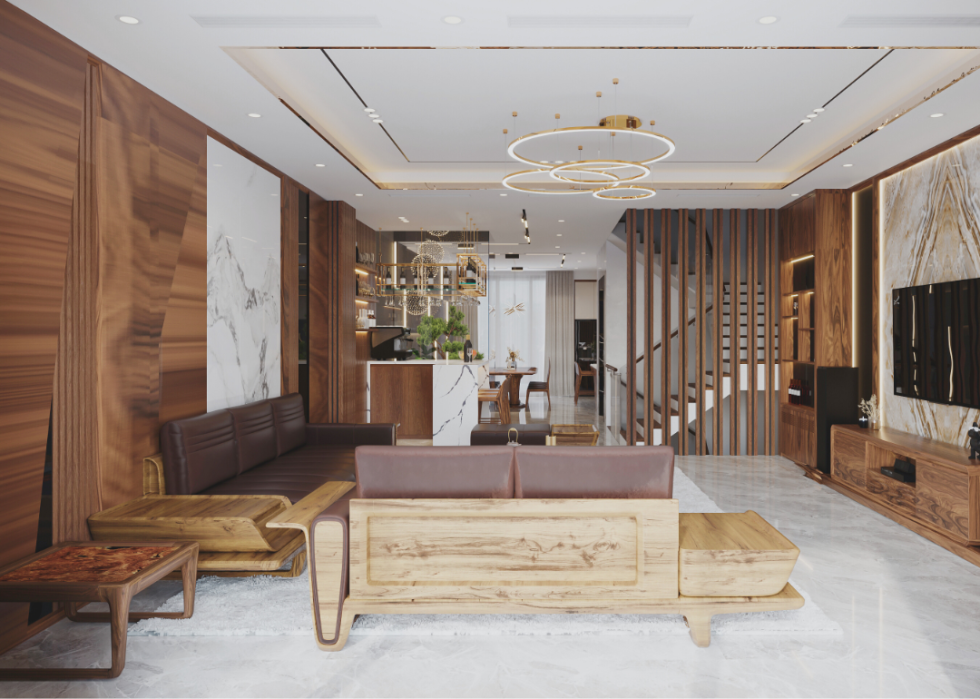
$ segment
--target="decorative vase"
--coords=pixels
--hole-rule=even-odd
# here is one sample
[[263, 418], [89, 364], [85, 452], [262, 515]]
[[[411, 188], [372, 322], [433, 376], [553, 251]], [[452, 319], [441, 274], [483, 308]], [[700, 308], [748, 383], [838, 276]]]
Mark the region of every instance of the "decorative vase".
[[878, 421], [874, 420], [876, 421], [870, 421], [870, 429], [873, 430], [877, 430], [878, 428]]
[[868, 417], [863, 415], [858, 418], [858, 423], [859, 427], [864, 428], [868, 428], [869, 422]]
[[516, 370], [517, 366], [516, 361], [514, 360], [508, 360], [506, 365], [508, 369], [515, 370]]

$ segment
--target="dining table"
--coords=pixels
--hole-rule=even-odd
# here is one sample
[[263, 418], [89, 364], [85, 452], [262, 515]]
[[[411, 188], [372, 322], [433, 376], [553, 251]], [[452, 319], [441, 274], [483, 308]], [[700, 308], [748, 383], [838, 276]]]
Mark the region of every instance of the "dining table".
[[509, 403], [512, 408], [518, 409], [527, 407], [520, 402], [520, 385], [522, 377], [527, 376], [532, 376], [538, 372], [537, 367], [518, 367], [514, 368], [500, 367], [491, 367], [488, 372], [490, 376], [506, 376]]

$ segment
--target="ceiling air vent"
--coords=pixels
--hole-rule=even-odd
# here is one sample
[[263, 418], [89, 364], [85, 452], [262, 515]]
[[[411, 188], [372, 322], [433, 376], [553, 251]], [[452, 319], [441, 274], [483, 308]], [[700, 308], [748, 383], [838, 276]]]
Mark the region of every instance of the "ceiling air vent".
[[518, 259], [520, 258], [520, 254], [516, 253], [506, 253], [505, 255], [505, 259]]
[[514, 266], [510, 269], [512, 269], [512, 271], [523, 271], [524, 268], [521, 266]]
[[191, 16], [201, 27], [207, 29], [304, 29], [308, 28], [327, 29], [381, 28], [381, 23], [377, 17], [365, 15], [324, 16], [264, 15], [213, 15], [211, 16]]
[[551, 29], [627, 29], [650, 28], [688, 28], [694, 16], [666, 15], [653, 15], [613, 16], [594, 15], [582, 16], [550, 15], [520, 15], [507, 17], [508, 28]]
[[852, 15], [846, 17], [840, 26], [846, 28], [959, 28], [980, 27], [980, 15]]
[[489, 259], [496, 259], [497, 256], [496, 253], [489, 253]]

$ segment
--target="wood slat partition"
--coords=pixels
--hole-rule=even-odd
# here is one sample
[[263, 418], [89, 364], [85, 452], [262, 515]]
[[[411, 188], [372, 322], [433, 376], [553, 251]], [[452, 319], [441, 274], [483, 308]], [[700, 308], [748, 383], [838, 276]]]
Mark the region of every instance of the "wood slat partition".
[[696, 346], [695, 350], [696, 354], [695, 364], [696, 368], [695, 390], [696, 410], [696, 425], [695, 430], [696, 442], [695, 453], [702, 456], [705, 452], [706, 435], [705, 414], [706, 410], [705, 401], [705, 372], [707, 368], [705, 362], [706, 350], [705, 343], [706, 273], [706, 232], [705, 209], [697, 209], [696, 214], [696, 241], [695, 245], [696, 257]]
[[310, 198], [309, 287], [309, 374], [310, 422], [364, 422], [365, 390], [355, 382], [356, 356], [354, 282], [356, 211], [343, 201], [326, 201], [311, 192]]
[[637, 218], [635, 209], [628, 209], [626, 215], [627, 273], [626, 277], [627, 287], [626, 294], [627, 298], [626, 367], [626, 394], [628, 398], [626, 413], [626, 444], [633, 447], [636, 443], [636, 337], [636, 238]]
[[723, 355], [724, 329], [724, 311], [723, 307], [724, 289], [723, 263], [725, 238], [724, 231], [723, 210], [717, 209], [712, 211], [713, 221], [713, 275], [714, 339], [712, 363], [714, 399], [712, 453], [721, 456], [724, 452], [724, 379], [725, 373]]
[[747, 317], [746, 321], [747, 339], [747, 349], [746, 356], [748, 389], [747, 393], [746, 448], [749, 455], [758, 454], [757, 447], [758, 426], [757, 422], [758, 400], [757, 388], [758, 384], [758, 282], [757, 277], [758, 259], [757, 236], [757, 210], [751, 208], [747, 213], [747, 248], [746, 263], [747, 285]]
[[882, 386], [879, 385], [879, 303], [880, 268], [879, 251], [879, 228], [882, 223], [879, 219], [880, 195], [881, 182], [876, 178], [873, 182], [872, 199], [872, 241], [871, 246], [872, 280], [871, 284], [872, 290], [872, 329], [871, 333], [872, 353], [872, 393], [877, 396], [881, 396]]
[[730, 338], [729, 360], [731, 376], [730, 411], [730, 455], [737, 455], [741, 454], [740, 422], [739, 417], [740, 408], [741, 326], [741, 287], [740, 264], [741, 238], [740, 234], [741, 210], [732, 209], [730, 213], [731, 236], [730, 251]]
[[671, 257], [672, 237], [671, 226], [672, 212], [664, 208], [661, 212], [661, 355], [661, 410], [662, 444], [670, 444], [670, 435], [672, 419], [671, 376], [671, 273]]
[[688, 269], [689, 219], [688, 209], [681, 209], [678, 219], [678, 248], [677, 260], [678, 296], [678, 397], [679, 430], [678, 435], [678, 454], [688, 455], [689, 436], [688, 408], [689, 404], [688, 347], [688, 288], [689, 284]]
[[[648, 445], [655, 444], [653, 437], [656, 426], [654, 404], [655, 406], [655, 355], [654, 351], [655, 343], [655, 275], [647, 271], [654, 269], [655, 259], [655, 232], [654, 228], [655, 210], [648, 209], [643, 211], [644, 251], [644, 329], [644, 381], [643, 385], [644, 407], [644, 443]], [[665, 434], [662, 427], [661, 436]]]
[[780, 296], [776, 291], [774, 283], [775, 275], [773, 267], [777, 258], [773, 253], [775, 234], [774, 218], [776, 213], [772, 210], [765, 210], [764, 215], [764, 297], [766, 301], [764, 311], [764, 355], [765, 377], [764, 405], [765, 409], [764, 422], [764, 454], [771, 455], [776, 453], [775, 440], [776, 431], [774, 427], [778, 418], [774, 413], [775, 395], [774, 389], [775, 381], [775, 363], [774, 324], [779, 315]]
[[299, 246], [298, 242], [299, 228], [299, 204], [300, 190], [296, 182], [287, 177], [281, 177], [281, 314], [280, 318], [281, 334], [281, 394], [285, 395], [299, 391]]

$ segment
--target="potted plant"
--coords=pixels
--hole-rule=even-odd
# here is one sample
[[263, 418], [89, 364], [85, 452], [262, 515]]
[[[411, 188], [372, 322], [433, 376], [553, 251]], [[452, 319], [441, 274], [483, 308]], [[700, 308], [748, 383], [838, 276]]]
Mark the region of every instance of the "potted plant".
[[437, 339], [446, 333], [446, 320], [429, 315], [425, 315], [420, 320], [417, 330], [419, 337], [419, 345], [418, 350], [422, 359], [434, 359], [433, 352], [433, 345]]

